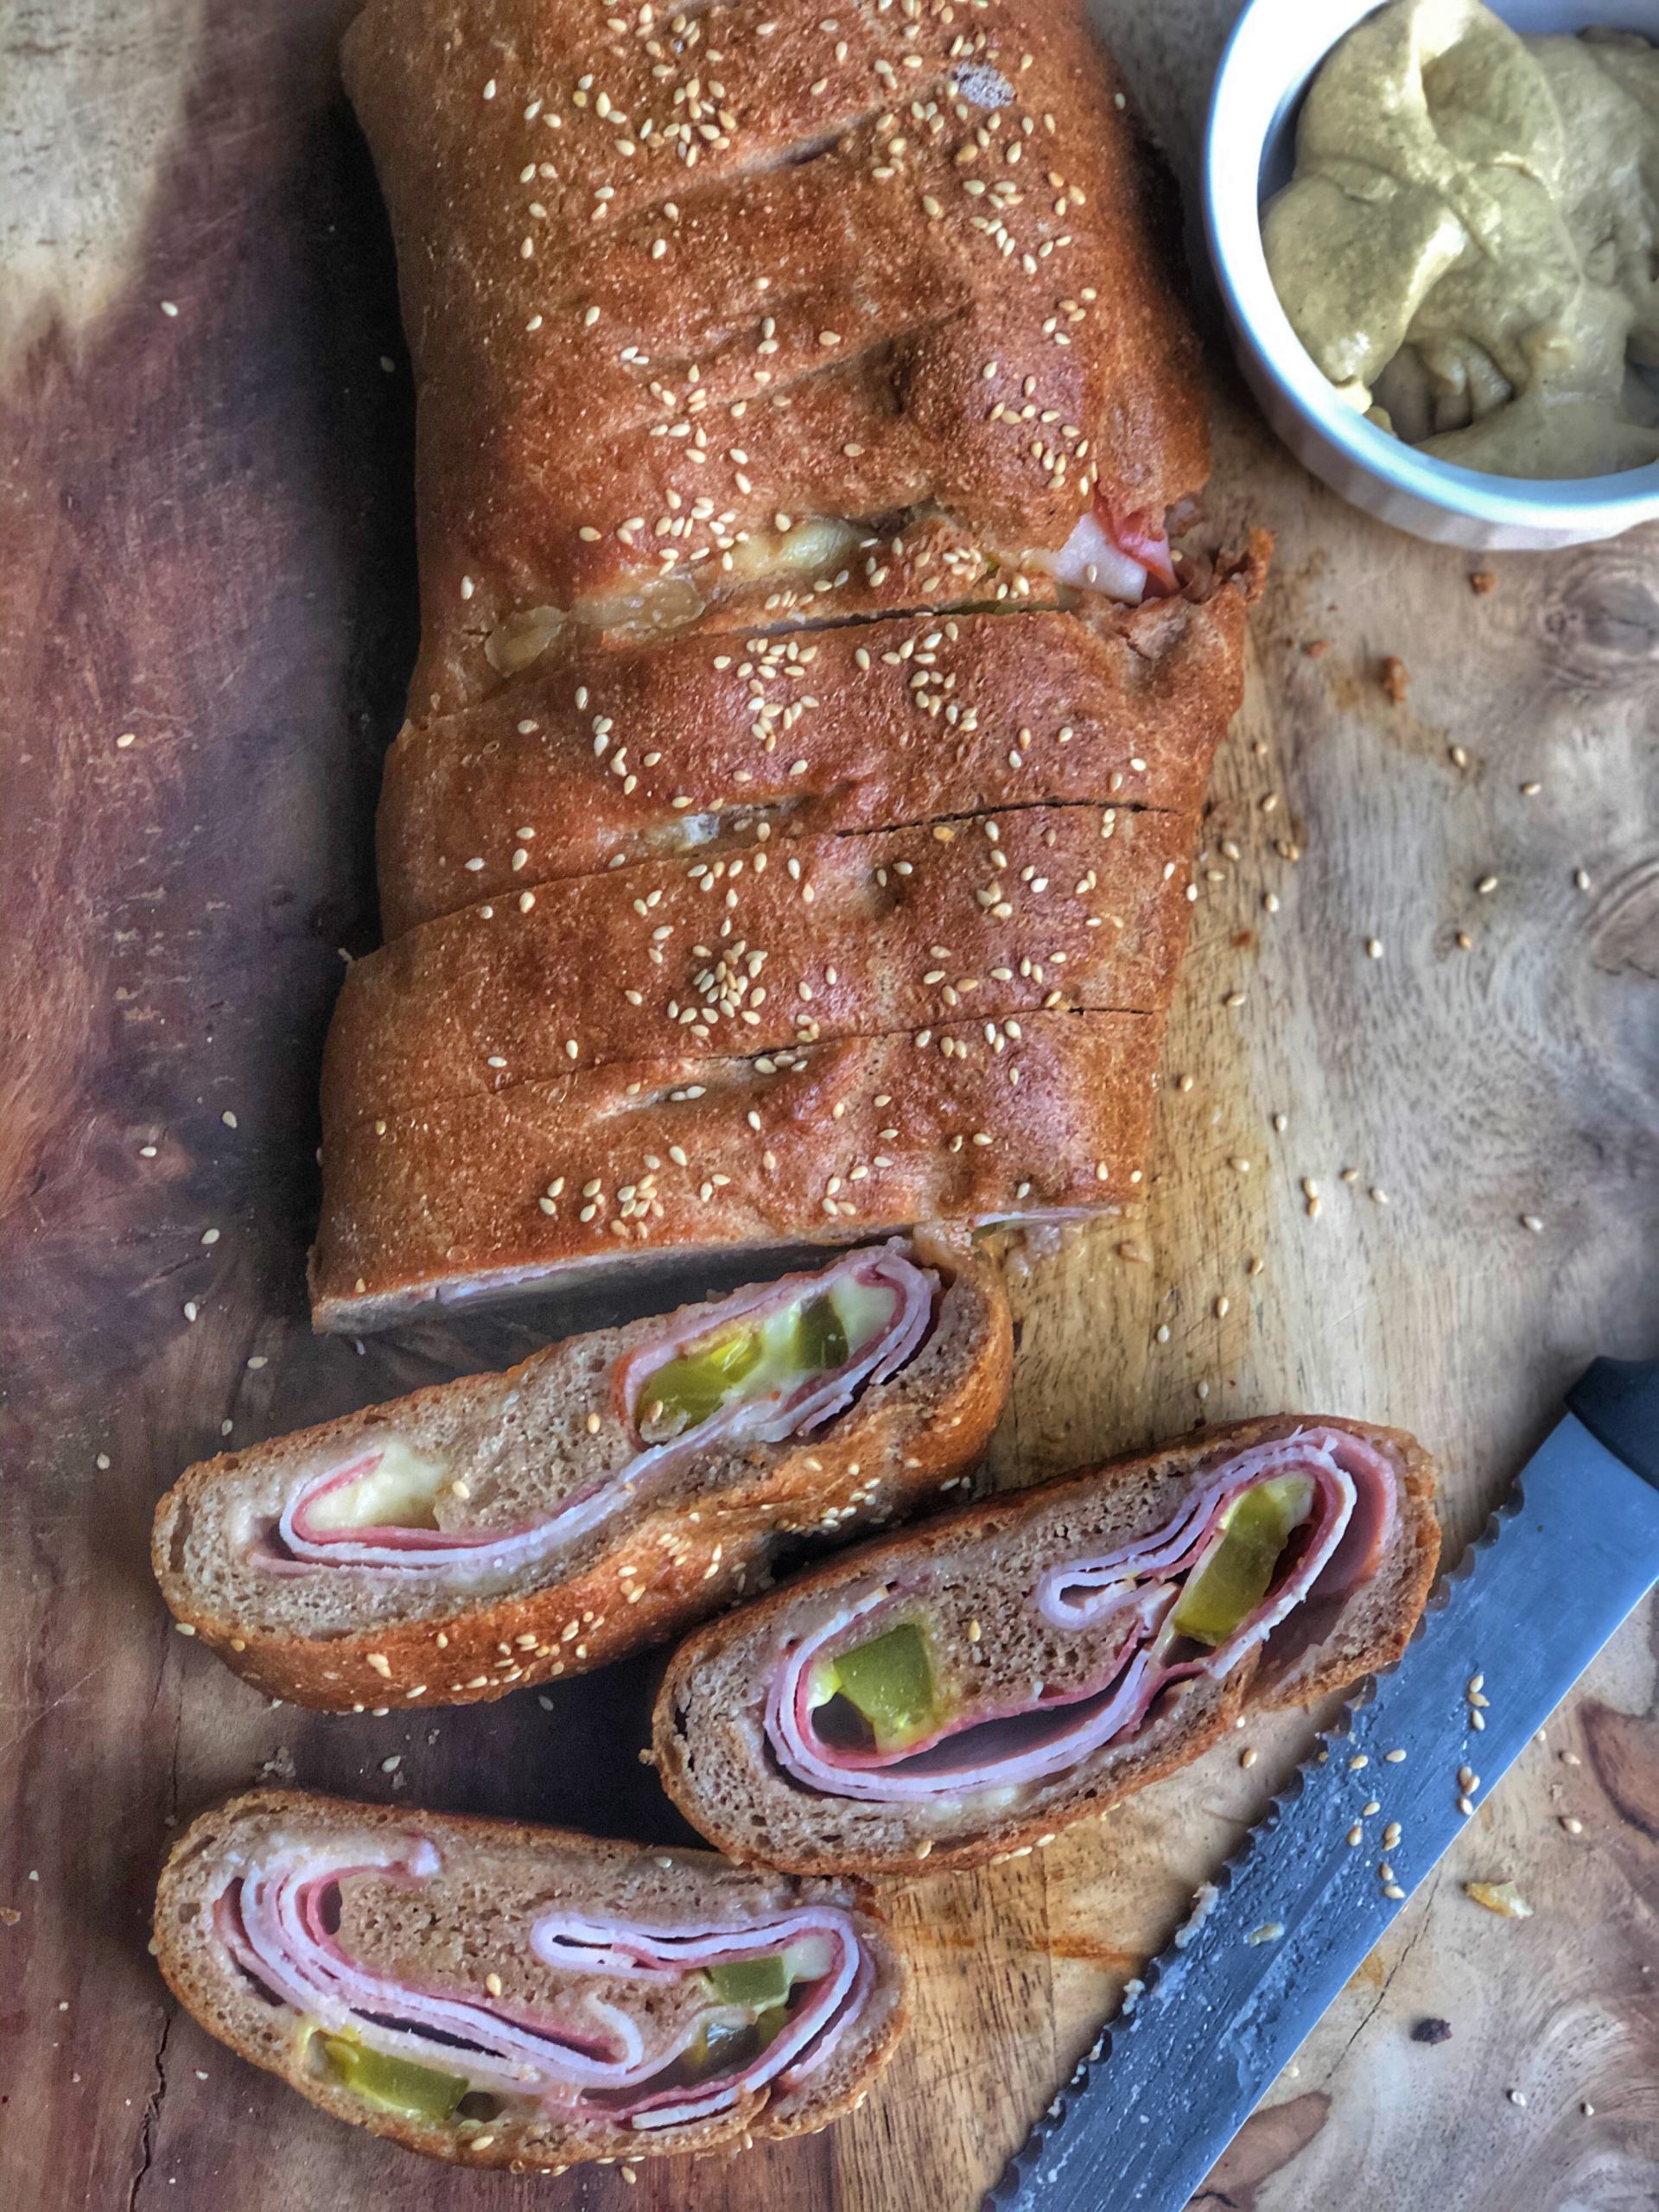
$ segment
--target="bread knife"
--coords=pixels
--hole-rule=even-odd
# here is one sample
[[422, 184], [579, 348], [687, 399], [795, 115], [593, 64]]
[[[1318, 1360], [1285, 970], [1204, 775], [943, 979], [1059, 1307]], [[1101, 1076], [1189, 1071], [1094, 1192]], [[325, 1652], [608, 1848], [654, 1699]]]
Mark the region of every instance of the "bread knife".
[[1123, 2001], [983, 2202], [995, 2212], [1180, 2212], [1297, 2049], [1465, 1826], [1474, 1788], [1486, 1796], [1659, 1575], [1659, 1363], [1601, 1360], [1593, 1363], [1567, 1397], [1567, 1408], [1482, 1535], [1435, 1591], [1402, 1659], [1362, 1689], [1217, 1878], [1199, 1891], [1190, 1918]]

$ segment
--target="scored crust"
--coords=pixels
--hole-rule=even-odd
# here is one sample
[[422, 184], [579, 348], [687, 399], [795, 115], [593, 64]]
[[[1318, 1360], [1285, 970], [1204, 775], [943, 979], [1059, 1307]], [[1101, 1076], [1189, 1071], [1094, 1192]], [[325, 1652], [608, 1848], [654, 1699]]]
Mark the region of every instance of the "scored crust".
[[1269, 541], [1258, 531], [1244, 559], [1222, 567], [1215, 588], [1084, 619], [1071, 613], [920, 615], [797, 635], [666, 641], [649, 650], [583, 646], [531, 669], [477, 706], [406, 726], [388, 755], [378, 826], [382, 915], [389, 938], [439, 913], [657, 855], [714, 856], [733, 843], [869, 830], [1039, 802], [1160, 808], [1189, 817], [1201, 802], [1215, 746], [1241, 701], [1245, 616], [1264, 579]]
[[[346, 1802], [304, 1791], [256, 1790], [199, 1816], [174, 1846], [160, 1878], [154, 1918], [154, 1951], [168, 1987], [204, 2027], [245, 2059], [275, 2073], [324, 2111], [426, 2155], [480, 2166], [545, 2171], [588, 2158], [626, 2158], [734, 2149], [749, 2139], [815, 2132], [861, 2103], [902, 2033], [907, 2009], [906, 1967], [868, 1892], [855, 1881], [797, 1881], [741, 1872], [712, 1853], [678, 1847], [644, 1847], [520, 1823]], [[851, 1913], [876, 1969], [876, 1983], [857, 2029], [805, 2094], [785, 2092], [776, 2103], [752, 2092], [727, 2113], [658, 2134], [607, 2125], [601, 2116], [573, 2123], [499, 2119], [487, 2123], [429, 2122], [375, 2108], [344, 2087], [308, 2074], [288, 2007], [275, 2012], [247, 1986], [202, 1928], [202, 1913], [216, 1893], [226, 1859], [252, 1850], [270, 1833], [298, 1827], [321, 1836], [392, 1831], [430, 1835], [448, 1857], [464, 1856], [499, 1916], [503, 1885], [516, 1885], [523, 1899], [571, 1900], [661, 1915], [665, 1923], [743, 1905], [758, 1913], [810, 1902], [833, 1904]]]
[[481, 1702], [542, 1681], [585, 1672], [668, 1637], [763, 1586], [779, 1548], [823, 1542], [912, 1512], [920, 1500], [968, 1478], [1001, 1414], [1012, 1366], [1012, 1325], [999, 1271], [963, 1248], [936, 1238], [918, 1244], [917, 1256], [946, 1278], [933, 1332], [912, 1359], [817, 1434], [780, 1444], [734, 1448], [691, 1473], [669, 1496], [577, 1541], [565, 1573], [532, 1586], [468, 1600], [463, 1588], [436, 1589], [417, 1611], [374, 1619], [355, 1631], [310, 1637], [277, 1621], [255, 1619], [212, 1576], [213, 1548], [193, 1542], [197, 1522], [219, 1523], [217, 1507], [256, 1481], [346, 1453], [393, 1418], [438, 1449], [445, 1434], [515, 1387], [532, 1431], [543, 1401], [547, 1451], [557, 1453], [573, 1419], [561, 1402], [573, 1355], [588, 1369], [669, 1325], [651, 1321], [552, 1348], [506, 1374], [470, 1377], [190, 1468], [158, 1504], [151, 1560], [169, 1608], [238, 1673], [265, 1692], [300, 1705], [336, 1710]]
[[594, 878], [544, 885], [533, 900], [491, 900], [420, 926], [348, 969], [330, 1031], [323, 1074], [324, 1128], [366, 1114], [388, 1116], [447, 1096], [484, 1096], [601, 1064], [669, 1055], [748, 1055], [976, 1016], [983, 1023], [1052, 1010], [1147, 1011], [1161, 1007], [1188, 936], [1191, 830], [1180, 816], [1066, 805], [852, 836], [780, 839], [724, 855], [640, 862]]
[[[497, 680], [482, 647], [501, 621], [532, 607], [582, 608], [602, 629], [604, 598], [669, 556], [677, 590], [656, 620], [693, 621], [731, 599], [735, 621], [836, 617], [870, 601], [895, 527], [944, 528], [931, 576], [884, 578], [889, 606], [932, 604], [1033, 549], [1059, 547], [1097, 485], [1120, 511], [1158, 516], [1203, 483], [1209, 454], [1196, 343], [1168, 285], [1169, 191], [1147, 157], [1115, 67], [1089, 34], [1078, 0], [1005, 0], [824, 15], [816, 0], [615, 16], [597, 0], [372, 0], [345, 40], [344, 68], [390, 207], [417, 385], [423, 644], [411, 692], [415, 719], [487, 692]], [[860, 524], [876, 549], [795, 570], [787, 560], [791, 528], [815, 517]], [[729, 561], [758, 548], [753, 580]]]
[[1207, 1466], [1307, 1424], [1312, 1417], [1283, 1415], [1237, 1422], [1077, 1475], [948, 1512], [900, 1536], [860, 1547], [691, 1635], [672, 1659], [655, 1706], [652, 1745], [660, 1779], [686, 1819], [734, 1859], [819, 1872], [829, 1867], [878, 1877], [979, 1865], [1047, 1841], [1069, 1821], [1100, 1813], [1205, 1751], [1249, 1707], [1309, 1703], [1398, 1658], [1421, 1611], [1440, 1556], [1433, 1460], [1412, 1438], [1398, 1431], [1319, 1416], [1321, 1424], [1359, 1436], [1384, 1453], [1400, 1474], [1400, 1522], [1375, 1576], [1341, 1607], [1334, 1631], [1281, 1672], [1248, 1653], [1219, 1684], [1202, 1676], [1172, 1697], [1127, 1747], [1090, 1754], [1073, 1772], [1037, 1785], [1014, 1805], [988, 1810], [950, 1833], [944, 1820], [931, 1831], [899, 1807], [823, 1797], [790, 1783], [765, 1750], [761, 1716], [765, 1682], [788, 1622], [816, 1619], [835, 1598], [983, 1536], [1020, 1531], [1022, 1524], [1106, 1505], [1114, 1529], [1090, 1529], [1090, 1542], [1119, 1541], [1158, 1526]]

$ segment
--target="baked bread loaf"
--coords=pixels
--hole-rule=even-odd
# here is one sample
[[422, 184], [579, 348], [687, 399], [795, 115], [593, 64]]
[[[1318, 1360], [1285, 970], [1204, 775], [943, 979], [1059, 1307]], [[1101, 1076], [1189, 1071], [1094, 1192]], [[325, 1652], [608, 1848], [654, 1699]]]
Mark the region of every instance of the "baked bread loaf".
[[1171, 292], [1172, 198], [1127, 115], [1124, 89], [1073, 0], [859, 8], [826, 17], [817, 0], [621, 13], [595, 0], [371, 0], [346, 37], [343, 69], [390, 207], [417, 388], [423, 639], [410, 702], [415, 720], [480, 697], [572, 628], [613, 639], [1019, 599], [1018, 581], [1103, 570], [1134, 598], [1149, 570], [1172, 580], [1163, 518], [1208, 473], [1207, 429], [1194, 341]]
[[1114, 613], [925, 615], [842, 627], [607, 649], [592, 641], [550, 656], [474, 709], [410, 722], [388, 755], [378, 823], [381, 907], [389, 938], [442, 912], [612, 867], [682, 854], [704, 858], [770, 838], [866, 831], [1018, 806], [1069, 802], [1172, 810], [1190, 824], [1201, 802], [1216, 742], [1240, 702], [1245, 613], [1265, 577], [1267, 540], [1258, 533], [1251, 555], [1221, 572], [1204, 597], [1173, 596]]
[[655, 1708], [655, 1758], [664, 1784], [689, 1821], [735, 1858], [791, 1868], [888, 1874], [974, 1864], [1039, 1843], [1192, 1759], [1250, 1708], [1309, 1701], [1397, 1658], [1419, 1617], [1439, 1558], [1432, 1462], [1408, 1436], [1357, 1422], [1287, 1417], [1249, 1421], [937, 1518], [918, 1530], [851, 1552], [692, 1635], [673, 1659]]
[[1240, 696], [1244, 612], [1264, 575], [1268, 541], [1211, 563], [1168, 543], [1209, 461], [1196, 346], [1163, 272], [1175, 258], [1170, 202], [1077, 0], [906, 0], [830, 17], [794, 0], [617, 14], [600, 0], [370, 0], [345, 41], [345, 73], [386, 192], [416, 384], [423, 639], [378, 827], [388, 947], [348, 977], [325, 1070], [322, 1216], [311, 1270], [317, 1325], [360, 1332], [430, 1300], [501, 1294], [556, 1277], [848, 1241], [927, 1222], [1046, 1218], [1118, 1205], [1140, 1181], [1157, 1043], [1186, 934], [1185, 873], [1210, 757]]
[[774, 1554], [896, 1518], [967, 1479], [1001, 1412], [1010, 1374], [1011, 1324], [1000, 1276], [967, 1252], [936, 1243], [851, 1252], [826, 1268], [551, 1346], [506, 1373], [475, 1376], [193, 1466], [159, 1502], [151, 1556], [164, 1595], [175, 1617], [261, 1689], [295, 1703], [339, 1710], [473, 1702], [600, 1665], [671, 1634], [766, 1584]]
[[405, 1111], [330, 1120], [325, 1208], [311, 1263], [312, 1316], [318, 1328], [355, 1333], [404, 1318], [424, 1305], [508, 1292], [541, 1282], [730, 1256], [768, 1258], [813, 1244], [842, 1245], [934, 1221], [965, 1224], [1077, 1215], [1130, 1198], [1141, 1182], [1162, 1015], [1044, 1011], [1016, 1020], [954, 1022], [741, 1058], [709, 1055], [606, 1065], [482, 1095], [442, 1097]]
[[861, 2101], [893, 2049], [906, 2015], [906, 1970], [884, 1925], [857, 1885], [744, 1873], [702, 1851], [651, 1849], [511, 1823], [338, 1802], [304, 1791], [256, 1791], [200, 1816], [175, 1844], [159, 1882], [154, 1948], [170, 1989], [207, 2031], [331, 2113], [425, 2154], [469, 2166], [556, 2172], [578, 2161], [706, 2152], [819, 2129]]

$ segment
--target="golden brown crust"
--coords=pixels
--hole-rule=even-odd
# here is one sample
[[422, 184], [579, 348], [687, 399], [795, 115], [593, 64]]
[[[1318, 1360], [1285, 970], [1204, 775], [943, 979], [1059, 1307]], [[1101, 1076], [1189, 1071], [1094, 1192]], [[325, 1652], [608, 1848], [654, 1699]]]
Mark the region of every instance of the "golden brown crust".
[[349, 969], [330, 1030], [322, 1078], [325, 1133], [367, 1115], [389, 1116], [443, 1097], [484, 1096], [596, 1065], [654, 1056], [746, 1055], [975, 1017], [996, 1023], [1046, 1010], [1147, 1011], [1161, 1007], [1187, 938], [1191, 831], [1184, 817], [1089, 807], [1037, 808], [848, 838], [785, 838], [722, 855], [640, 863], [594, 878], [545, 884], [532, 899], [493, 899], [416, 928]]
[[[1190, 1471], [1312, 1424], [1344, 1430], [1384, 1449], [1402, 1470], [1399, 1537], [1378, 1571], [1388, 1577], [1389, 1607], [1362, 1643], [1336, 1643], [1319, 1665], [1298, 1666], [1284, 1681], [1266, 1680], [1256, 1655], [1248, 1656], [1224, 1681], [1217, 1696], [1157, 1749], [1123, 1762], [1071, 1804], [1011, 1813], [963, 1841], [929, 1847], [925, 1862], [928, 1872], [963, 1868], [1025, 1853], [1077, 1819], [1095, 1816], [1198, 1756], [1230, 1731], [1241, 1710], [1307, 1704], [1397, 1659], [1421, 1612], [1439, 1560], [1440, 1533], [1433, 1506], [1436, 1472], [1431, 1457], [1405, 1432], [1336, 1417], [1288, 1414], [1261, 1417], [1197, 1432], [1148, 1452], [1124, 1455], [1099, 1467], [952, 1510], [901, 1535], [857, 1547], [691, 1635], [675, 1654], [659, 1689], [653, 1715], [654, 1762], [665, 1789], [697, 1830], [737, 1861], [755, 1857], [741, 1822], [706, 1802], [691, 1780], [680, 1717], [691, 1681], [732, 1635], [760, 1632], [805, 1595], [850, 1586], [1019, 1522], [1034, 1505], [1095, 1492], [1103, 1476], [1176, 1467]], [[918, 1866], [859, 1853], [842, 1836], [822, 1859], [766, 1860], [880, 1878], [915, 1872]]]
[[357, 1330], [435, 1298], [512, 1285], [553, 1271], [632, 1265], [664, 1255], [842, 1244], [931, 1220], [968, 1221], [1094, 1209], [1128, 1198], [1141, 1178], [1162, 1017], [1153, 1014], [1040, 1013], [1001, 1027], [965, 1022], [741, 1060], [708, 1058], [609, 1065], [480, 1097], [444, 1099], [404, 1114], [356, 1119], [328, 1131], [322, 1216], [311, 1270], [314, 1322], [322, 1329]]
[[[1012, 1326], [1001, 1272], [960, 1247], [934, 1243], [921, 1255], [946, 1274], [938, 1321], [929, 1344], [890, 1382], [873, 1388], [823, 1432], [794, 1444], [750, 1450], [735, 1478], [702, 1498], [694, 1521], [675, 1503], [643, 1514], [584, 1571], [530, 1591], [471, 1603], [459, 1592], [452, 1611], [321, 1639], [272, 1631], [213, 1607], [175, 1564], [174, 1530], [207, 1487], [237, 1477], [238, 1454], [188, 1469], [157, 1506], [151, 1562], [171, 1611], [241, 1676], [268, 1694], [304, 1707], [338, 1710], [484, 1702], [544, 1681], [584, 1673], [666, 1637], [754, 1590], [779, 1543], [851, 1533], [880, 1519], [900, 1518], [965, 1475], [979, 1461], [1005, 1404], [1012, 1366]], [[281, 1449], [299, 1465], [361, 1415], [283, 1439]], [[433, 1387], [386, 1413], [479, 1389], [496, 1392], [503, 1378], [492, 1375]]]
[[532, 671], [478, 707], [407, 727], [388, 756], [378, 828], [382, 915], [390, 938], [439, 913], [675, 850], [695, 836], [697, 858], [756, 838], [863, 831], [1041, 801], [1196, 810], [1216, 745], [1240, 702], [1245, 612], [1266, 563], [1265, 540], [1204, 600], [1169, 599], [1094, 624], [1066, 613], [923, 615], [790, 637], [675, 640], [645, 651], [590, 647]]
[[[1127, 115], [1116, 70], [1087, 34], [1079, 0], [997, 0], [969, 14], [944, 3], [825, 18], [815, 0], [709, 6], [683, 20], [612, 16], [601, 0], [372, 0], [345, 42], [346, 73], [391, 206], [418, 387], [424, 645], [412, 693], [422, 714], [480, 696], [495, 680], [481, 646], [504, 617], [541, 604], [566, 608], [658, 572], [665, 549], [702, 606], [729, 586], [721, 552], [788, 518], [944, 512], [983, 556], [1060, 545], [1098, 486], [1118, 511], [1161, 512], [1203, 482], [1208, 452], [1195, 346], [1159, 265], [1147, 207], [1162, 194]], [[867, 583], [855, 556], [845, 586], [815, 594], [820, 612], [838, 613]]]
[[[413, 1827], [461, 1847], [484, 1845], [547, 1857], [566, 1848], [621, 1871], [650, 1855], [645, 1847], [530, 1824], [339, 1801], [305, 1790], [254, 1790], [200, 1815], [173, 1846], [159, 1880], [153, 1923], [153, 1952], [171, 1993], [206, 2028], [250, 2063], [263, 2066], [329, 2114], [423, 2155], [477, 2168], [559, 2171], [586, 2158], [728, 2152], [753, 2139], [774, 2139], [818, 2131], [861, 2103], [890, 2059], [908, 2019], [908, 1971], [869, 1892], [855, 1882], [778, 1884], [807, 1900], [820, 1897], [853, 1911], [889, 1993], [885, 2010], [855, 2070], [831, 2097], [781, 2113], [769, 2108], [763, 2091], [699, 2126], [670, 2130], [667, 2141], [644, 2131], [549, 2130], [533, 2145], [525, 2145], [518, 2130], [424, 2123], [370, 2105], [346, 2088], [307, 2073], [297, 2041], [280, 2056], [237, 2033], [226, 2015], [222, 1983], [198, 1929], [206, 1872], [218, 1853], [234, 1847], [237, 1831], [246, 1821], [281, 1821], [407, 1831]], [[689, 1870], [718, 1870], [721, 1863], [715, 1853], [676, 1848], [673, 1860]]]

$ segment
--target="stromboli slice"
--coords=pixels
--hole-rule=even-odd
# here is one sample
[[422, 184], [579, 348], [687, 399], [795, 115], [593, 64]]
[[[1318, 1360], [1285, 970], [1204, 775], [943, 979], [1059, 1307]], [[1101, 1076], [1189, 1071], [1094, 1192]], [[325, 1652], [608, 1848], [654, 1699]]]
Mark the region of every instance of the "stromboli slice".
[[1155, 561], [1166, 509], [1203, 482], [1208, 454], [1194, 344], [1167, 286], [1158, 245], [1168, 195], [1147, 166], [1115, 73], [1074, 4], [998, 0], [971, 13], [940, 4], [828, 20], [804, 0], [626, 19], [530, 0], [373, 0], [346, 40], [345, 70], [391, 208], [422, 405], [419, 443], [424, 646], [411, 697], [445, 709], [490, 688], [541, 614], [649, 631], [699, 619], [754, 567], [833, 613], [866, 582], [855, 561], [797, 563], [788, 541], [802, 523], [891, 537], [893, 520], [939, 512], [963, 537], [956, 563], [987, 570], [1058, 552], [1096, 497]]
[[823, 1269], [550, 1347], [507, 1373], [467, 1378], [192, 1467], [158, 1504], [151, 1555], [168, 1606], [237, 1671], [274, 1695], [323, 1708], [469, 1702], [599, 1665], [683, 1627], [757, 1586], [778, 1544], [895, 1517], [973, 1465], [1001, 1412], [1012, 1352], [1007, 1301], [994, 1270], [942, 1245], [853, 1252]]
[[342, 1802], [305, 1792], [259, 1791], [199, 1817], [173, 1848], [157, 1891], [154, 1947], [168, 1985], [208, 2031], [330, 2113], [423, 2153], [476, 2165], [558, 2171], [575, 2161], [703, 2151], [820, 2128], [863, 2098], [901, 2032], [906, 1973], [880, 1921], [855, 1885], [744, 1874], [704, 1852], [651, 1850], [507, 1823]]
[[495, 1091], [604, 1062], [694, 1052], [750, 1053], [958, 1019], [965, 1012], [996, 1022], [1046, 1009], [1145, 1010], [1162, 1005], [1188, 933], [1191, 830], [1183, 817], [1072, 807], [1027, 809], [917, 829], [839, 838], [782, 839], [725, 854], [645, 862], [591, 880], [547, 884], [531, 899], [494, 899], [414, 930], [349, 968], [331, 1027], [322, 1076], [325, 1129], [368, 1109], [385, 1116], [441, 1097]]
[[1432, 1462], [1408, 1436], [1356, 1423], [1286, 1417], [1252, 1421], [941, 1517], [909, 1535], [860, 1548], [692, 1636], [672, 1661], [655, 1711], [654, 1750], [663, 1783], [691, 1823], [734, 1856], [810, 1872], [832, 1866], [868, 1873], [971, 1864], [1046, 1837], [1192, 1758], [1249, 1706], [1306, 1701], [1396, 1658], [1420, 1613], [1438, 1557]]
[[358, 1117], [326, 1132], [324, 1205], [310, 1269], [314, 1322], [351, 1332], [382, 1325], [429, 1301], [508, 1294], [538, 1281], [682, 1258], [846, 1243], [928, 1222], [1052, 1218], [1122, 1203], [1140, 1184], [1162, 1017], [1152, 1014], [1040, 1013], [1001, 1023], [961, 1021], [880, 1037], [843, 1039], [741, 1059], [709, 1056], [606, 1066], [381, 1116], [363, 1099]]
[[380, 896], [388, 937], [441, 913], [624, 863], [775, 838], [876, 830], [1038, 802], [1197, 810], [1216, 743], [1240, 702], [1245, 613], [1266, 569], [1265, 539], [1205, 598], [1160, 600], [1109, 626], [1061, 613], [920, 615], [800, 635], [679, 639], [647, 650], [586, 649], [532, 670], [487, 702], [405, 728], [387, 759], [378, 825]]

